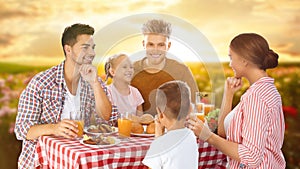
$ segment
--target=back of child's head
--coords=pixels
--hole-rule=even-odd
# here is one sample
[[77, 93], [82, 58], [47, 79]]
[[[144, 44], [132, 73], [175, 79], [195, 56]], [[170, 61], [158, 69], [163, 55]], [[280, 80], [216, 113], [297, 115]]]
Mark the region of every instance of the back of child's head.
[[108, 58], [104, 66], [106, 76], [106, 80], [105, 78], [106, 82], [109, 77], [112, 78], [113, 78], [113, 77], [110, 72], [110, 69], [116, 69], [117, 67], [121, 62], [122, 61], [126, 58], [128, 58], [128, 55], [123, 53], [119, 54], [116, 54]]
[[174, 81], [170, 81], [163, 84], [157, 89], [156, 98], [156, 104], [157, 106], [168, 118], [180, 120], [185, 119], [189, 112], [190, 108], [190, 104], [191, 98], [190, 89], [187, 84], [181, 81], [175, 80]]

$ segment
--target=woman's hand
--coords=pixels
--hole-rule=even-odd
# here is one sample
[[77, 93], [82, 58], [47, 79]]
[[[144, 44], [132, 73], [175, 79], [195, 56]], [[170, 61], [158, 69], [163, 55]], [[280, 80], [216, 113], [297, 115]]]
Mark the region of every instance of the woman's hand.
[[241, 78], [229, 77], [228, 77], [225, 83], [225, 88], [224, 88], [226, 92], [231, 92], [229, 93], [233, 94], [240, 89], [241, 89], [241, 88], [243, 84], [242, 85], [242, 80]]
[[204, 123], [195, 116], [193, 115], [189, 115], [187, 119], [187, 124], [188, 128], [192, 130], [197, 137], [204, 141], [205, 141], [213, 134], [208, 127], [209, 126], [204, 125]]

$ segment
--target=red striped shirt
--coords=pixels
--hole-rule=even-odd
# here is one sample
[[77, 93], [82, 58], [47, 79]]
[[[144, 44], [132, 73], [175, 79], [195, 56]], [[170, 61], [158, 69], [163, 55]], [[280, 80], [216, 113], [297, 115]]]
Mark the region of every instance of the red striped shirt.
[[256, 168], [260, 169], [281, 168], [285, 168], [286, 163], [281, 149], [283, 144], [285, 127], [281, 97], [274, 84], [274, 79], [265, 76], [250, 86], [250, 87], [242, 97], [239, 104], [237, 105], [235, 114], [229, 126], [227, 134], [227, 139], [238, 143], [238, 151], [241, 162], [230, 159], [229, 163], [231, 168]]

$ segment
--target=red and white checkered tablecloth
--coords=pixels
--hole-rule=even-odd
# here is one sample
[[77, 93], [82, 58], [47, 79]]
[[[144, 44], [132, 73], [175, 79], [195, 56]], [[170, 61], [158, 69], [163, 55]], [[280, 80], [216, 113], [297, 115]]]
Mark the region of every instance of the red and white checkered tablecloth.
[[206, 142], [200, 141], [202, 140], [197, 140], [198, 144], [199, 158], [199, 165], [198, 169], [226, 169], [227, 162], [227, 158], [225, 154], [224, 154], [220, 151], [211, 145]]
[[38, 141], [36, 149], [38, 157], [38, 161], [42, 168], [55, 168], [72, 169], [83, 168], [81, 169], [99, 168], [99, 167], [108, 169], [115, 168], [131, 168], [133, 169], [148, 168], [141, 163], [151, 143], [154, 138], [150, 138], [132, 137], [128, 140], [127, 139], [123, 139], [120, 144], [109, 147], [99, 148], [94, 148], [81, 144], [78, 140], [74, 140], [50, 136], [41, 136]]
[[[155, 139], [152, 137], [147, 138], [141, 137], [132, 137], [128, 140], [122, 140], [120, 144], [109, 147], [101, 148], [94, 148], [81, 144], [78, 140], [74, 140], [50, 136], [41, 136], [38, 141], [36, 148], [36, 162], [37, 168], [51, 168], [76, 169], [80, 168], [85, 169], [95, 168], [114, 169], [122, 168], [139, 169], [148, 168], [141, 163], [151, 143]], [[207, 143], [205, 142], [199, 142], [199, 168], [225, 168], [226, 164], [226, 156]]]

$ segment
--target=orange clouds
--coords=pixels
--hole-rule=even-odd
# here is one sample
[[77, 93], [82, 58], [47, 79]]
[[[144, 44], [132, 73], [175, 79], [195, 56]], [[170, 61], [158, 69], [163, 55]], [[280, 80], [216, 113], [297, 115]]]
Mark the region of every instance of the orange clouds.
[[[227, 59], [228, 45], [229, 41], [236, 35], [243, 32], [255, 32], [264, 35], [274, 49], [282, 54], [281, 61], [287, 61], [292, 58], [300, 62], [300, 29], [299, 25], [300, 19], [300, 1], [291, 1], [275, 0], [271, 2], [259, 0], [248, 1], [228, 0], [212, 0], [208, 1], [202, 0], [193, 0], [185, 1], [181, 0], [149, 1], [145, 0], [141, 1], [129, 0], [128, 1], [118, 0], [113, 1], [107, 0], [90, 0], [62, 1], [58, 0], [46, 1], [33, 1], [11, 0], [8, 2], [0, 2], [0, 23], [2, 26], [0, 30], [0, 58], [5, 57], [14, 61], [18, 58], [44, 58], [48, 62], [52, 57], [55, 61], [62, 56], [62, 50], [60, 44], [60, 37], [62, 32], [65, 27], [79, 21], [94, 26], [97, 31], [108, 24], [123, 17], [141, 13], [155, 13], [160, 12], [174, 16], [185, 20], [193, 25], [208, 38], [221, 58]], [[124, 43], [121, 50], [125, 52], [127, 48], [132, 49], [135, 44], [130, 43], [127, 47]], [[122, 27], [116, 29], [122, 31]]]

